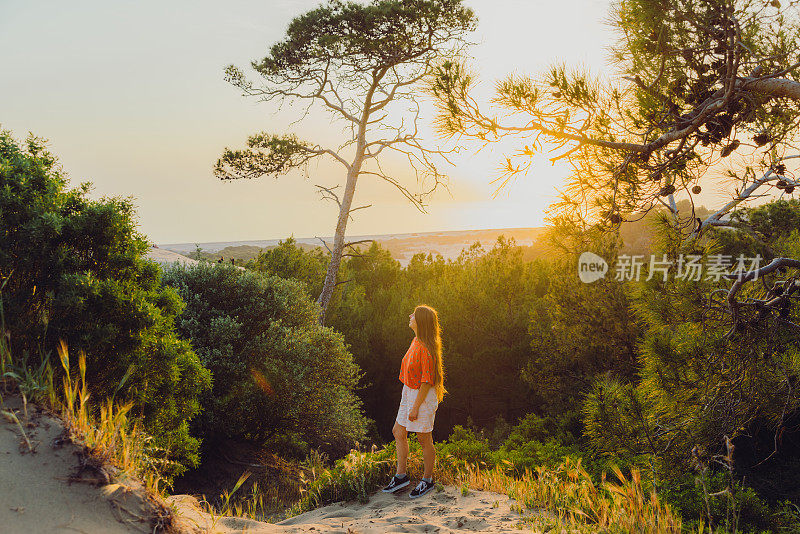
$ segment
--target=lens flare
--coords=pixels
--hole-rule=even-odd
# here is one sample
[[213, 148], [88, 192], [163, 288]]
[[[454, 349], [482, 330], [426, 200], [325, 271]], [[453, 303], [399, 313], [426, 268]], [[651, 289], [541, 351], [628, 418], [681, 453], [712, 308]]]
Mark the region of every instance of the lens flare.
[[260, 371], [251, 368], [251, 375], [255, 383], [260, 389], [269, 395], [274, 394], [274, 391], [270, 384], [264, 375]]

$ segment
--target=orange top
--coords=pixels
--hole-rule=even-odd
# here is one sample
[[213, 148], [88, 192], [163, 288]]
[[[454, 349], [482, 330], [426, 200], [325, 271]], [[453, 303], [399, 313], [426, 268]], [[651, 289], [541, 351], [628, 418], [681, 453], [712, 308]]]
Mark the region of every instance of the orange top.
[[424, 344], [415, 337], [412, 342], [402, 361], [399, 380], [412, 389], [419, 389], [423, 381], [433, 385], [434, 365], [432, 356]]

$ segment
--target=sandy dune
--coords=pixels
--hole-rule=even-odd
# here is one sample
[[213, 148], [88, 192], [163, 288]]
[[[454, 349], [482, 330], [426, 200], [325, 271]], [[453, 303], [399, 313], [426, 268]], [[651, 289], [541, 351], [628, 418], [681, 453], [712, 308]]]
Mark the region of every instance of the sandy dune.
[[193, 265], [199, 263], [198, 261], [187, 257], [172, 251], [160, 248], [150, 247], [147, 252], [146, 257], [163, 265], [167, 265], [175, 263], [179, 263], [189, 265]]
[[[0, 413], [0, 448], [0, 530], [3, 534], [98, 533], [138, 533], [153, 532], [151, 521], [153, 511], [141, 485], [102, 484], [106, 482], [102, 473], [90, 468], [79, 447], [65, 440], [64, 427], [60, 420], [29, 404], [27, 421], [19, 398], [4, 398]], [[21, 424], [16, 424], [15, 415]]]
[[199, 510], [196, 499], [184, 495], [167, 498], [177, 509], [183, 527], [196, 532], [268, 534], [277, 533], [375, 534], [393, 532], [420, 533], [442, 533], [485, 532], [502, 533], [519, 532], [520, 514], [510, 509], [515, 502], [505, 495], [489, 492], [471, 491], [464, 497], [459, 488], [446, 487], [442, 492], [434, 491], [416, 500], [408, 499], [408, 491], [400, 491], [398, 495], [378, 493], [372, 495], [368, 503], [364, 504], [355, 501], [330, 505], [291, 518], [276, 524], [263, 523], [243, 518], [227, 517], [213, 518]]

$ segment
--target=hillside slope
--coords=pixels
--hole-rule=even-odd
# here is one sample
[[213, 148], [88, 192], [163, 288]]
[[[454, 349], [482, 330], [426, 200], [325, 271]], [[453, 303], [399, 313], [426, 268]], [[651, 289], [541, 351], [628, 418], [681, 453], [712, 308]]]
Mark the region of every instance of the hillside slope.
[[27, 405], [27, 418], [20, 397], [4, 397], [2, 404], [0, 422], [0, 532], [9, 534], [72, 533], [78, 532], [116, 534], [164, 532], [158, 525], [166, 523], [166, 510], [150, 498], [142, 486], [134, 480], [121, 483], [109, 483], [108, 471], [84, 454], [83, 448], [69, 441], [62, 421], [33, 405]]

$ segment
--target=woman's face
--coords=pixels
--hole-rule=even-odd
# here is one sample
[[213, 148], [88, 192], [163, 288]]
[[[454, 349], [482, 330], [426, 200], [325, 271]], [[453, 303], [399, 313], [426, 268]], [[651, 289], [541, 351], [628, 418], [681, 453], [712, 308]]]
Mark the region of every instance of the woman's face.
[[412, 312], [409, 316], [409, 326], [416, 334], [417, 330], [417, 325], [414, 312]]

